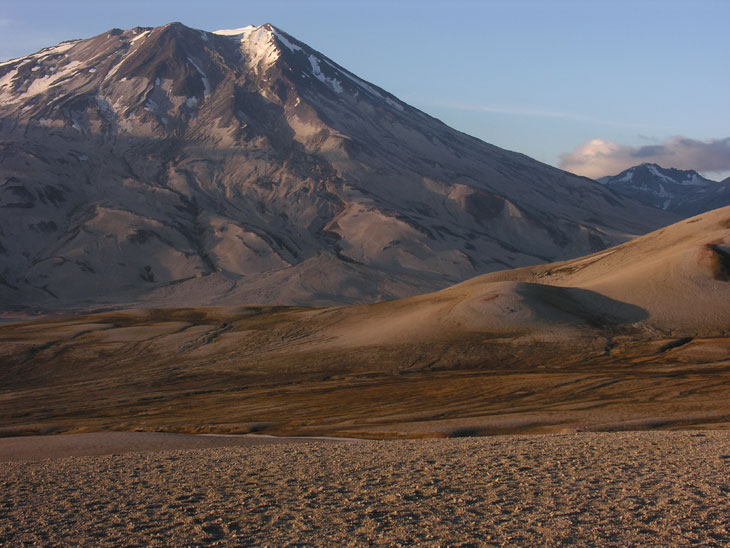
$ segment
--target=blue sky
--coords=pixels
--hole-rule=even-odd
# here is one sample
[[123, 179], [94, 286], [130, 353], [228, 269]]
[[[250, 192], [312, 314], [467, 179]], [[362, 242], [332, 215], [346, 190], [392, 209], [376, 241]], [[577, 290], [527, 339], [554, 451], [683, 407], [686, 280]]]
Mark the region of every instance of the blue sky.
[[90, 37], [114, 27], [155, 26], [175, 21], [207, 31], [269, 22], [285, 30], [352, 71], [454, 127], [502, 147], [522, 152], [542, 161], [591, 176], [600, 176], [643, 161], [657, 161], [666, 167], [694, 168], [716, 179], [730, 174], [730, 21], [730, 2], [723, 0], [639, 0], [383, 1], [379, 0], [241, 1], [127, 0], [123, 2], [80, 0], [0, 0], [0, 60], [21, 56], [66, 39]]

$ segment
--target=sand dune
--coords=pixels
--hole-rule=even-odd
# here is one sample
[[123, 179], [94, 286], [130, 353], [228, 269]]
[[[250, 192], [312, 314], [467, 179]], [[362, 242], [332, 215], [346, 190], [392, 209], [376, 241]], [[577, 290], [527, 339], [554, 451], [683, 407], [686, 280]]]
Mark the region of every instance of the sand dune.
[[577, 287], [596, 292], [610, 298], [641, 307], [649, 314], [649, 324], [657, 328], [686, 333], [711, 332], [727, 332], [730, 321], [730, 241], [730, 208], [725, 207], [689, 219], [603, 252], [576, 260], [488, 275], [465, 283], [471, 285], [478, 281], [496, 280], [504, 278], [535, 281], [553, 285]]
[[[727, 333], [730, 329], [730, 245], [730, 207], [725, 207], [684, 221], [608, 250], [574, 260], [499, 272], [478, 277], [439, 292], [382, 305], [389, 319], [383, 326], [384, 337], [398, 337], [393, 331], [398, 320], [404, 322], [404, 331], [411, 335], [418, 323], [429, 338], [451, 326], [461, 329], [495, 332], [534, 329], [549, 330], [551, 326], [633, 324], [640, 322], [653, 328], [691, 335], [703, 333]], [[352, 308], [354, 318], [359, 316], [359, 309]], [[392, 313], [395, 308], [403, 311], [399, 316]]]
[[453, 337], [458, 332], [485, 332], [493, 335], [537, 332], [544, 337], [564, 337], [573, 335], [571, 328], [595, 328], [637, 324], [674, 335], [693, 336], [724, 334], [730, 331], [730, 238], [730, 206], [673, 225], [614, 248], [574, 260], [487, 274], [438, 292], [376, 305], [331, 309], [319, 314], [318, 319], [326, 318], [327, 345], [358, 346]]

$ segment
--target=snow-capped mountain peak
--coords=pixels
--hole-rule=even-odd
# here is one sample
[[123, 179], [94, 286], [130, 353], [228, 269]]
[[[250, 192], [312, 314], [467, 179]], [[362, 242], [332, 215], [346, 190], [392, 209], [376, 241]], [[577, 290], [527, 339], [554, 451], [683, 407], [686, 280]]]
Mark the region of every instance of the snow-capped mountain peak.
[[667, 169], [663, 168], [657, 164], [646, 163], [639, 166], [646, 169], [654, 176], [664, 181], [669, 183], [690, 186], [708, 186], [716, 182], [703, 177], [694, 170], [689, 170]]
[[250, 25], [235, 29], [222, 29], [211, 32], [214, 34], [225, 36], [238, 37], [243, 37], [249, 34], [254, 30], [262, 27], [258, 27], [254, 25]]
[[229, 37], [240, 43], [241, 50], [251, 67], [257, 71], [264, 71], [272, 65], [284, 54], [292, 55], [293, 63], [305, 78], [311, 77], [325, 85], [336, 94], [346, 93], [356, 97], [360, 94], [382, 101], [390, 107], [402, 111], [407, 105], [390, 94], [367, 83], [323, 55], [274, 26], [268, 23], [260, 26], [250, 26], [234, 29], [215, 31], [213, 34]]
[[281, 49], [277, 39], [276, 33], [271, 25], [266, 24], [259, 26], [248, 26], [236, 29], [222, 30], [214, 31], [214, 34], [228, 37], [240, 42], [241, 51], [250, 67], [255, 70], [264, 70], [273, 64], [280, 56]]
[[271, 24], [212, 33], [174, 23], [156, 28], [113, 29], [93, 38], [67, 43], [0, 65], [0, 265], [0, 304], [57, 308], [92, 303], [212, 304], [217, 302], [338, 303], [397, 297], [439, 288], [479, 273], [589, 253], [676, 220], [673, 215], [643, 207], [589, 181], [472, 138], [411, 107]]
[[671, 168], [664, 168], [654, 163], [644, 163], [628, 169], [616, 175], [601, 178], [597, 180], [615, 191], [652, 206], [685, 215], [690, 215], [730, 204], [730, 185], [707, 179], [694, 170], [682, 170]]

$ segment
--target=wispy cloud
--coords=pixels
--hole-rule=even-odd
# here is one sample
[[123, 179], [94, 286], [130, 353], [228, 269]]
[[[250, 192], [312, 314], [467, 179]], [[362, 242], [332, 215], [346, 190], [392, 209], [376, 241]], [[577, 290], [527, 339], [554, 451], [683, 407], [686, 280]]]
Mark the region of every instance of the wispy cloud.
[[546, 118], [552, 118], [585, 122], [601, 125], [617, 127], [645, 128], [654, 129], [667, 129], [663, 127], [652, 125], [620, 122], [613, 120], [607, 120], [576, 112], [538, 108], [513, 106], [495, 105], [480, 105], [453, 103], [439, 103], [437, 104], [425, 104], [424, 106], [476, 112], [492, 113], [522, 116]]
[[697, 140], [679, 136], [673, 136], [660, 143], [641, 146], [629, 146], [599, 139], [594, 139], [578, 146], [572, 151], [561, 156], [560, 167], [577, 174], [595, 178], [607, 175], [613, 175], [641, 163], [656, 163], [666, 168], [691, 169], [704, 173], [724, 173], [730, 170], [730, 137], [719, 139]]

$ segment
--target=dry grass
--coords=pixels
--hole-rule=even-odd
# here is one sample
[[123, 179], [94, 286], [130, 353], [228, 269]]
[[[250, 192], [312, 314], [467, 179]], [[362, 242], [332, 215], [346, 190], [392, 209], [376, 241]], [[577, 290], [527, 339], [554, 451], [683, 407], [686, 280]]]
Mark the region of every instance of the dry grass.
[[711, 425], [729, 422], [730, 370], [730, 338], [645, 338], [637, 331], [574, 330], [571, 340], [542, 342], [522, 334], [488, 338], [481, 334], [457, 334], [435, 341], [328, 349], [322, 346], [323, 330], [312, 310], [288, 309], [215, 310], [138, 311], [4, 326], [0, 330], [5, 355], [0, 377], [0, 415], [2, 435], [113, 430], [246, 433], [253, 430], [281, 434], [354, 435], [364, 437], [419, 437], [482, 434]]

